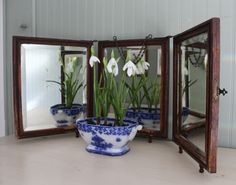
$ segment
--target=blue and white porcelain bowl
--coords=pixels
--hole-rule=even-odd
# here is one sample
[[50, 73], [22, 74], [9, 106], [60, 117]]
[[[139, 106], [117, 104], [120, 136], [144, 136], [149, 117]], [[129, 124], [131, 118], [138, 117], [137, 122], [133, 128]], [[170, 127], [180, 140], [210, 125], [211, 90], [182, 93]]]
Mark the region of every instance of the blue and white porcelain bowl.
[[[92, 124], [90, 124], [96, 122], [96, 118], [88, 118], [90, 119], [77, 120], [76, 122], [77, 128], [81, 136], [88, 144], [87, 148], [86, 149], [88, 152], [112, 156], [120, 156], [126, 154], [130, 149], [128, 145], [129, 142], [133, 140], [137, 132], [137, 131], [142, 129], [142, 126], [137, 124], [137, 122], [129, 120], [124, 120], [125, 125], [127, 126], [110, 126], [104, 125], [104, 119], [100, 119], [100, 125]], [[113, 125], [116, 119], [112, 118], [108, 118], [107, 120], [107, 124], [109, 125]]]
[[159, 130], [160, 128], [160, 109], [158, 108], [154, 109], [156, 108], [151, 109], [151, 110], [147, 108], [141, 108], [140, 111], [135, 111], [135, 110], [131, 108], [127, 111], [125, 119], [136, 121], [140, 124], [143, 125], [144, 128], [154, 129]]
[[78, 119], [81, 113], [85, 111], [84, 106], [80, 104], [73, 104], [72, 108], [65, 108], [67, 107], [63, 104], [59, 104], [52, 106], [50, 109], [51, 114], [52, 114], [54, 119], [56, 122], [56, 126], [59, 127], [64, 127], [69, 126], [76, 123], [76, 119]]

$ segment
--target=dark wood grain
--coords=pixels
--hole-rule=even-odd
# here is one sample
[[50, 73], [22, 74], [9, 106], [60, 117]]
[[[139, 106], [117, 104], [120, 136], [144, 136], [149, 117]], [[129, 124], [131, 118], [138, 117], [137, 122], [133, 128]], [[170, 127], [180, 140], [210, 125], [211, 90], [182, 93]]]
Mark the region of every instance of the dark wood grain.
[[14, 114], [15, 130], [17, 138], [21, 139], [22, 138], [34, 137], [50, 135], [67, 133], [68, 132], [74, 131], [75, 127], [57, 128], [47, 129], [32, 131], [24, 131], [23, 125], [22, 110], [22, 102], [21, 71], [21, 44], [37, 44], [52, 45], [67, 46], [86, 47], [87, 49], [87, 106], [87, 112], [88, 116], [93, 116], [93, 92], [92, 87], [93, 89], [92, 82], [93, 74], [91, 68], [89, 64], [90, 53], [90, 49], [93, 43], [92, 41], [83, 41], [71, 40], [57, 39], [43, 38], [29, 37], [13, 36], [13, 85], [14, 107]]

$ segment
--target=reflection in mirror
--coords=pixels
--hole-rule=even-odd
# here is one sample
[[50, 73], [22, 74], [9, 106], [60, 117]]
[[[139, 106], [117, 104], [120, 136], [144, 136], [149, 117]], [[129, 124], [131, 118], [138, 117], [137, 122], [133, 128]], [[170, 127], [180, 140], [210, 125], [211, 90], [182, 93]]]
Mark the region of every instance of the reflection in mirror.
[[180, 127], [181, 133], [185, 138], [189, 140], [200, 149], [205, 153], [205, 147], [206, 143], [205, 138], [206, 111], [206, 102], [207, 80], [207, 67], [208, 63], [207, 42], [208, 40], [206, 32], [197, 36], [188, 39], [182, 42], [181, 47], [182, 54], [181, 57], [181, 79], [178, 79], [181, 81], [180, 86], [182, 98], [180, 98], [182, 110], [182, 114]]
[[[144, 129], [148, 129], [160, 131], [160, 118], [161, 120], [160, 112], [160, 107], [161, 75], [162, 47], [158, 45], [148, 46], [143, 51], [142, 46], [129, 46], [121, 47], [105, 48], [104, 53], [105, 57], [110, 57], [113, 50], [116, 58], [119, 58], [118, 66], [120, 71], [122, 71], [122, 68], [127, 60], [127, 54], [130, 60], [135, 63], [140, 73], [140, 74], [131, 77], [126, 79], [126, 85], [129, 89], [129, 96], [127, 101], [127, 105], [129, 105], [129, 109], [126, 115], [126, 119], [130, 119], [137, 120], [141, 124], [142, 124]], [[140, 70], [139, 65], [141, 65], [141, 61], [143, 65], [147, 65], [148, 69], [145, 72]], [[121, 81], [122, 77], [122, 73], [119, 73], [115, 80]], [[115, 116], [111, 109], [109, 117]]]
[[[83, 47], [77, 47], [54, 45], [32, 44], [21, 44], [21, 79], [22, 107], [23, 127], [24, 131], [40, 130], [61, 127], [70, 127], [76, 119], [80, 116], [85, 116], [86, 112], [85, 108], [87, 103], [86, 92], [86, 75], [87, 53], [87, 49]], [[70, 111], [66, 108], [70, 107]], [[69, 91], [74, 93], [69, 94]], [[78, 106], [80, 110], [77, 110]]]

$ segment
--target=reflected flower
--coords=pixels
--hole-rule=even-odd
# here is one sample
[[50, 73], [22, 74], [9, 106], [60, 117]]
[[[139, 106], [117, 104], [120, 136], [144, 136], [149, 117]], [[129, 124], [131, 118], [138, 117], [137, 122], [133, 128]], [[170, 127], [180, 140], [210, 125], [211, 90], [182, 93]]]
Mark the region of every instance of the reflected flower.
[[135, 64], [130, 60], [124, 65], [123, 70], [123, 71], [127, 70], [127, 74], [130, 78], [130, 76], [134, 76], [134, 75], [138, 74], [138, 70]]
[[69, 58], [69, 61], [66, 68], [67, 73], [73, 73], [75, 70], [77, 59], [77, 57], [71, 57], [73, 58]]
[[147, 71], [150, 65], [149, 63], [144, 61], [145, 60], [141, 60], [137, 63], [136, 67], [137, 65], [137, 70], [138, 70], [137, 74], [144, 74], [145, 72], [146, 69]]
[[68, 63], [67, 68], [68, 73], [72, 73], [74, 70], [73, 66], [74, 68], [74, 66], [72, 61]]
[[183, 73], [184, 75], [188, 75], [189, 73], [187, 68], [185, 66], [183, 69]]

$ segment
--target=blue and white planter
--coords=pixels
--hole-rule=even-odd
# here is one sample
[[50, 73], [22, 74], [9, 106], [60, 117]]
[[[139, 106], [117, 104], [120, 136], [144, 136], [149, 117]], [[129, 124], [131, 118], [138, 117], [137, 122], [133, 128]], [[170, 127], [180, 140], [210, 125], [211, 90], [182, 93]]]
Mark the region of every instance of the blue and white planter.
[[182, 110], [182, 122], [185, 122], [190, 112], [189, 108], [187, 107], [183, 107]]
[[140, 111], [136, 111], [132, 108], [131, 108], [127, 111], [126, 116], [125, 120], [126, 119], [136, 121], [140, 124], [142, 125], [146, 128], [150, 128], [159, 130], [160, 128], [160, 109], [158, 108], [154, 109], [156, 108], [151, 109], [151, 110], [147, 108], [141, 108]]
[[[129, 120], [136, 121], [140, 124], [144, 126], [142, 127], [148, 128], [155, 129], [159, 130], [160, 128], [160, 108], [148, 110], [148, 108], [141, 108], [141, 110], [139, 111], [135, 111], [133, 110], [135, 109], [131, 108], [127, 111], [125, 119]], [[190, 111], [188, 107], [183, 107], [182, 110], [182, 121], [184, 122], [187, 118], [189, 115]]]
[[76, 123], [76, 121], [79, 117], [81, 113], [85, 111], [85, 109], [83, 105], [79, 104], [73, 104], [72, 108], [66, 108], [64, 104], [58, 104], [51, 107], [50, 106], [50, 111], [53, 116], [53, 117], [56, 122], [56, 126], [59, 127], [64, 127], [69, 126]]
[[[82, 138], [86, 141], [88, 145], [86, 148], [87, 151], [93, 153], [112, 156], [120, 156], [125, 154], [130, 151], [130, 149], [128, 145], [129, 142], [133, 140], [137, 132], [137, 131], [142, 129], [142, 126], [137, 124], [137, 122], [129, 120], [124, 120], [124, 123], [128, 125], [126, 126], [111, 126], [103, 125], [104, 123], [104, 119], [100, 119], [100, 125], [93, 124], [89, 124], [92, 122], [96, 122], [96, 118], [87, 118], [89, 119], [77, 120], [76, 122], [77, 128]], [[107, 120], [107, 124], [109, 125], [113, 125], [116, 119], [112, 118], [108, 118]]]

